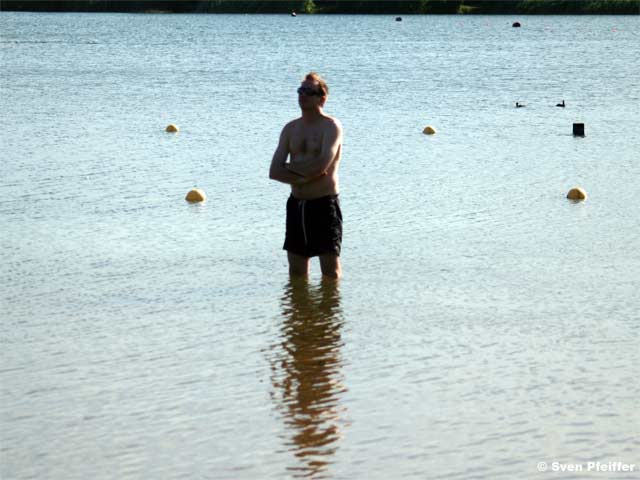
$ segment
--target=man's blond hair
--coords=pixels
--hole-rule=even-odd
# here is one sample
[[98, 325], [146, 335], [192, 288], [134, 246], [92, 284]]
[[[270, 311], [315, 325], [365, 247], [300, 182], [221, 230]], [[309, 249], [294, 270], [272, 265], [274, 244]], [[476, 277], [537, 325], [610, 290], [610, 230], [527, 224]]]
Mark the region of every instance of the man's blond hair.
[[318, 82], [321, 91], [324, 97], [328, 96], [329, 92], [329, 88], [325, 80], [317, 73], [312, 71], [308, 73], [305, 77], [304, 81], [313, 81]]

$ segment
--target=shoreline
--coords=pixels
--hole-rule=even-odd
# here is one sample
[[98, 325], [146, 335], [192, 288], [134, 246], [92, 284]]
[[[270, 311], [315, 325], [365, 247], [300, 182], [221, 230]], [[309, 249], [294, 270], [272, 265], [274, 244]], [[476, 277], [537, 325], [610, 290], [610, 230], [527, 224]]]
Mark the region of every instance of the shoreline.
[[63, 12], [165, 13], [244, 14], [289, 14], [293, 12], [301, 14], [434, 14], [546, 15], [640, 15], [640, 0], [406, 0], [371, 0], [367, 1], [349, 0], [274, 0], [268, 1], [246, 0], [0, 0], [0, 11]]

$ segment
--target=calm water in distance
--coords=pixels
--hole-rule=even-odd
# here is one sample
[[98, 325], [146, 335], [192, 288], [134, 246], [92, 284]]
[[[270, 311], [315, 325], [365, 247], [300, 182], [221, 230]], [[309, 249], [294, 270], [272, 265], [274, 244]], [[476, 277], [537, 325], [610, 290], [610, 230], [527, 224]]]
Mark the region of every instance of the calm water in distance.
[[[210, 479], [324, 478], [329, 479], [550, 478], [537, 470], [537, 462], [640, 461], [639, 414], [640, 207], [638, 203], [640, 135], [639, 16], [527, 16], [515, 30], [510, 16], [405, 16], [401, 23], [388, 16], [36, 14], [4, 12], [0, 14], [1, 89], [0, 282], [1, 316], [0, 477], [4, 479]], [[321, 282], [316, 262], [309, 282], [289, 282], [282, 248], [287, 187], [268, 180], [268, 167], [282, 125], [298, 115], [295, 88], [309, 69], [324, 73], [332, 89], [326, 111], [342, 120], [345, 132], [341, 185], [345, 230], [343, 250], [344, 279], [338, 285]], [[208, 202], [191, 206], [182, 199], [194, 185], [208, 193]], [[564, 473], [563, 478], [631, 478], [628, 473]], [[588, 202], [572, 203], [564, 196], [575, 184], [589, 192]], [[586, 138], [571, 136], [573, 122], [585, 122]], [[163, 132], [169, 122], [181, 127], [177, 136]], [[435, 137], [421, 134], [427, 124], [438, 129]]]

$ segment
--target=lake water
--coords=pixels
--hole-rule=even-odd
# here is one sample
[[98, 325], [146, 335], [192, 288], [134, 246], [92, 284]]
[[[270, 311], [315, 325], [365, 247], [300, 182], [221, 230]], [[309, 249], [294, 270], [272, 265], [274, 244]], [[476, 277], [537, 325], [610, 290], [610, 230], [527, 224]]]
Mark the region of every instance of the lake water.
[[[5, 479], [206, 479], [634, 478], [640, 468], [639, 360], [640, 258], [640, 135], [639, 16], [405, 16], [401, 23], [388, 16], [38, 14], [0, 13], [1, 51], [1, 315], [0, 478]], [[332, 91], [325, 110], [341, 119], [345, 133], [341, 179], [344, 278], [339, 284], [322, 282], [316, 261], [309, 282], [289, 282], [283, 245], [286, 186], [268, 180], [268, 168], [282, 125], [299, 114], [295, 89], [309, 69], [325, 74]], [[636, 463], [636, 473], [587, 471], [588, 461]], [[538, 462], [583, 466], [583, 473], [538, 472]], [[209, 195], [205, 204], [186, 204], [184, 195], [197, 185]], [[589, 193], [587, 202], [570, 202], [565, 193], [578, 184]], [[573, 122], [585, 122], [586, 137], [572, 137]], [[181, 127], [178, 135], [163, 132], [169, 122]], [[421, 134], [427, 124], [438, 129], [434, 137]]]

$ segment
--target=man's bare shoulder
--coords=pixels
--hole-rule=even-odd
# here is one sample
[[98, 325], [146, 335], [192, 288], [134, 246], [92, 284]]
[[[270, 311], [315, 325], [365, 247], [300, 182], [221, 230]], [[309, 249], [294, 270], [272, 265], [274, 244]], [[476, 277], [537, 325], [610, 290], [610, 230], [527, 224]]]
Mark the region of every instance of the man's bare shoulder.
[[290, 131], [300, 124], [302, 122], [302, 118], [300, 117], [290, 121], [283, 127], [283, 131]]
[[341, 133], [343, 129], [342, 126], [341, 122], [336, 118], [331, 116], [326, 115], [324, 119], [324, 128], [329, 131], [338, 132], [336, 133]]

